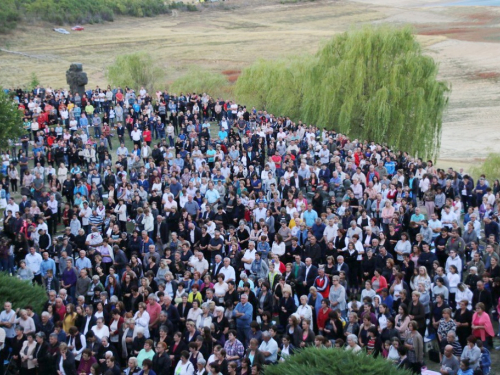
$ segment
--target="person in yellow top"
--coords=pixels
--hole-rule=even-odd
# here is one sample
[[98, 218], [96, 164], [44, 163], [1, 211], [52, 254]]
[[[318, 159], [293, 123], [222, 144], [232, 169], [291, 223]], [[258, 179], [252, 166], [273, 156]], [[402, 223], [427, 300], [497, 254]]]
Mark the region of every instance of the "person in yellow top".
[[69, 332], [69, 329], [73, 326], [75, 326], [77, 315], [75, 307], [73, 304], [69, 303], [66, 307], [66, 312], [64, 316], [63, 323], [63, 329], [65, 332]]

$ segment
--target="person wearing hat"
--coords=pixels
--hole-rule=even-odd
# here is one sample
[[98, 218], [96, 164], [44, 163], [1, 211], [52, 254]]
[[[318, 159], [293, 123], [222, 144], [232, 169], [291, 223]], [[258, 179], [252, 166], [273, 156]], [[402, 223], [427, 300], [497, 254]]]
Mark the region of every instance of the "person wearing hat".
[[37, 366], [39, 370], [39, 374], [50, 374], [54, 373], [55, 369], [49, 350], [49, 345], [46, 340], [46, 336], [44, 332], [38, 332], [36, 335], [36, 342], [37, 342], [34, 353], [34, 359]]

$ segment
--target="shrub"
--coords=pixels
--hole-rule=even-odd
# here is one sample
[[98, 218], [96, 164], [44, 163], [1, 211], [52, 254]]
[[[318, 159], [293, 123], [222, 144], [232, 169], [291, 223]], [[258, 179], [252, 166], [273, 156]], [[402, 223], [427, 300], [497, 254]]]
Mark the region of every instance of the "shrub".
[[487, 157], [484, 162], [479, 165], [472, 167], [470, 173], [476, 181], [482, 174], [484, 174], [492, 186], [494, 179], [500, 179], [500, 153], [490, 153]]
[[162, 69], [158, 67], [149, 54], [143, 53], [134, 53], [132, 54], [118, 56], [115, 61], [107, 70], [106, 75], [111, 84], [122, 87], [131, 87], [138, 90], [141, 86], [147, 87], [148, 91], [152, 91], [154, 83], [163, 80], [164, 74]]
[[178, 94], [181, 92], [185, 93], [190, 92], [195, 92], [200, 93], [204, 92], [208, 93], [213, 97], [221, 97], [228, 93], [229, 87], [228, 80], [223, 74], [211, 72], [203, 69], [193, 67], [189, 69], [187, 73], [173, 82], [169, 87], [170, 91], [174, 92]]
[[27, 305], [33, 306], [34, 311], [38, 313], [42, 313], [43, 306], [47, 300], [46, 290], [42, 287], [38, 285], [33, 286], [31, 282], [20, 280], [5, 273], [0, 273], [0, 294], [2, 303], [9, 300], [13, 305], [13, 309], [19, 308], [23, 308]]
[[320, 349], [311, 347], [300, 351], [289, 358], [285, 361], [273, 366], [266, 366], [264, 373], [266, 375], [302, 375], [306, 374], [321, 375], [341, 374], [358, 375], [410, 375], [409, 371], [399, 369], [390, 362], [380, 357], [376, 358], [367, 355], [362, 352], [358, 354], [337, 349]]

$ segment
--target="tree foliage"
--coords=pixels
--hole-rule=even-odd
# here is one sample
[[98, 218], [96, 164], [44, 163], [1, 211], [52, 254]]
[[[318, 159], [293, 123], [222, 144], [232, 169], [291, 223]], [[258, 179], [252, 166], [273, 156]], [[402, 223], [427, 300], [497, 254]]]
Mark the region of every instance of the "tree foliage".
[[10, 31], [15, 28], [17, 24], [22, 18], [31, 19], [35, 18], [54, 23], [58, 25], [80, 23], [99, 23], [105, 21], [113, 21], [116, 14], [137, 17], [153, 17], [157, 15], [168, 13], [171, 8], [182, 9], [187, 9], [186, 5], [181, 6], [176, 3], [162, 0], [0, 0], [0, 33], [5, 33]]
[[13, 305], [13, 309], [19, 308], [23, 308], [28, 305], [32, 306], [35, 312], [40, 313], [42, 312], [43, 306], [47, 300], [46, 290], [41, 286], [37, 285], [33, 286], [30, 281], [24, 281], [8, 275], [8, 274], [2, 272], [0, 275], [0, 294], [2, 303], [9, 300]]
[[18, 110], [16, 103], [0, 88], [0, 147], [7, 147], [9, 139], [14, 140], [19, 137], [24, 133], [22, 126], [22, 112]]
[[169, 90], [173, 93], [179, 94], [180, 92], [187, 93], [195, 92], [200, 93], [204, 92], [209, 94], [213, 97], [226, 97], [229, 90], [229, 84], [227, 79], [222, 73], [216, 73], [195, 67], [191, 67], [184, 75], [177, 79], [169, 86]]
[[470, 171], [470, 172], [475, 181], [483, 174], [484, 174], [491, 184], [492, 184], [495, 179], [500, 179], [500, 153], [490, 153], [487, 157], [483, 163], [473, 166]]
[[138, 90], [142, 85], [149, 91], [151, 92], [156, 82], [163, 82], [164, 74], [163, 70], [158, 66], [149, 54], [139, 52], [131, 54], [118, 56], [115, 60], [114, 64], [108, 67], [106, 74], [109, 81], [112, 85], [123, 87], [130, 87]]
[[6, 33], [12, 30], [16, 25], [20, 18], [20, 15], [16, 6], [16, 0], [0, 0], [0, 33]]
[[277, 115], [285, 115], [347, 134], [352, 137], [373, 140], [427, 158], [435, 158], [439, 150], [443, 112], [447, 105], [449, 86], [437, 80], [438, 66], [432, 58], [424, 55], [410, 28], [399, 29], [387, 26], [367, 26], [359, 30], [343, 33], [331, 39], [313, 57], [299, 56], [284, 60], [270, 61], [261, 60], [244, 70], [237, 82], [235, 90], [239, 100], [248, 105], [263, 107]]
[[375, 358], [362, 353], [356, 354], [337, 349], [321, 349], [310, 347], [299, 351], [285, 361], [273, 366], [266, 366], [264, 373], [266, 375], [302, 375], [306, 374], [323, 375], [341, 374], [356, 375], [410, 375], [409, 371], [399, 369], [390, 362], [381, 357]]

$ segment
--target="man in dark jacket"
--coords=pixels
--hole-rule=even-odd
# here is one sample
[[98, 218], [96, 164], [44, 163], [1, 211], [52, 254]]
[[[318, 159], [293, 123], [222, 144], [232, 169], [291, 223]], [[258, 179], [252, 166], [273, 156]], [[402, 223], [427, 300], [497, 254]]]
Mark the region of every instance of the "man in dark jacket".
[[45, 311], [41, 314], [41, 323], [39, 329], [40, 333], [44, 333], [45, 337], [43, 338], [48, 338], [50, 335], [54, 330], [54, 324], [51, 322], [49, 313]]

